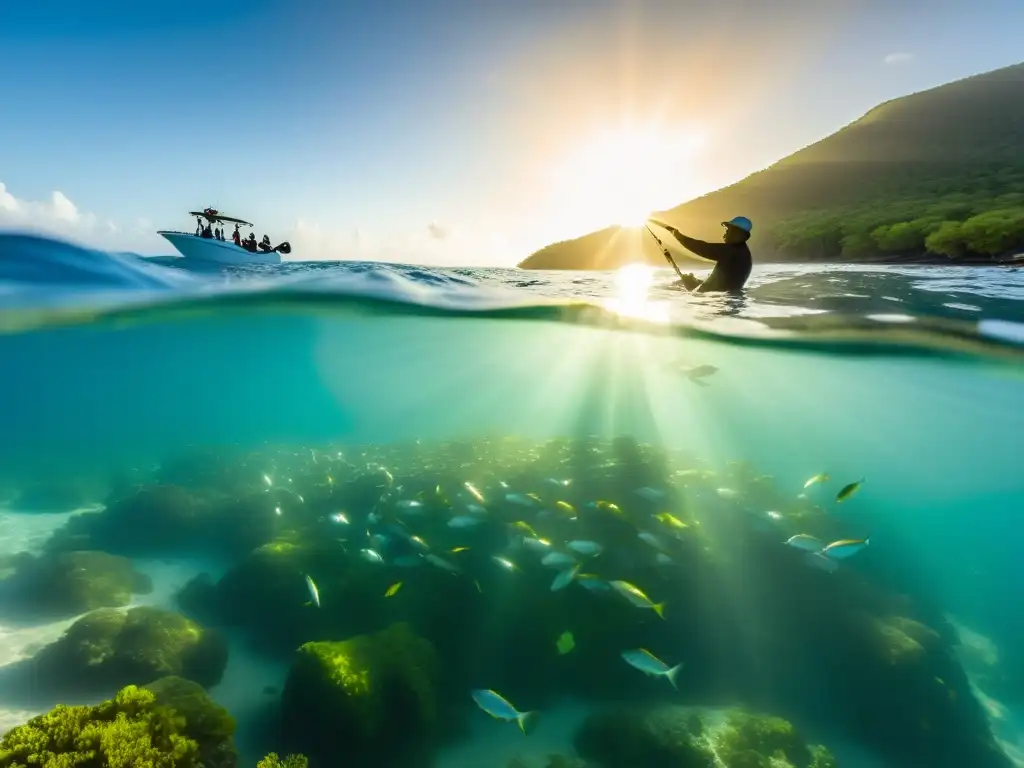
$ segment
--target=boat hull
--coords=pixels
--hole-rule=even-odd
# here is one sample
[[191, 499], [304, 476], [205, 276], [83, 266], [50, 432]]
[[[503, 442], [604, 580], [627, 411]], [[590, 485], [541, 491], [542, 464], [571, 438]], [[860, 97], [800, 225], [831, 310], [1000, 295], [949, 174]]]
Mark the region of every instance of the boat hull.
[[190, 233], [167, 231], [157, 232], [170, 242], [181, 255], [186, 259], [208, 263], [227, 265], [266, 264], [277, 264], [281, 262], [281, 254], [277, 252], [250, 252], [236, 245], [231, 241], [203, 238]]

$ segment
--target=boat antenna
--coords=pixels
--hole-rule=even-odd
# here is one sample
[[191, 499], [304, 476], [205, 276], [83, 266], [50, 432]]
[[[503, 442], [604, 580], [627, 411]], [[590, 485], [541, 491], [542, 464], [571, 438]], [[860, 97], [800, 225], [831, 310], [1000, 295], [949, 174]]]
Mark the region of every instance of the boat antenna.
[[664, 256], [668, 262], [673, 268], [681, 280], [683, 280], [683, 275], [665, 245], [651, 229], [649, 224], [645, 224], [645, 228], [652, 237], [662, 251]]

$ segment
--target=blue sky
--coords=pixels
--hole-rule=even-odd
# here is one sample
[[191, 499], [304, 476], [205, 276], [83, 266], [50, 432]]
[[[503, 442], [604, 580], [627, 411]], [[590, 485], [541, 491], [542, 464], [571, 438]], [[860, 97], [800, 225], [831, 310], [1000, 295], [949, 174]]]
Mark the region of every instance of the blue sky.
[[[27, 221], [86, 243], [150, 253], [170, 251], [154, 230], [191, 227], [185, 211], [207, 205], [253, 220], [276, 241], [291, 236], [297, 257], [379, 258], [442, 263], [511, 264], [541, 245], [611, 223], [619, 207], [651, 190], [650, 207], [667, 207], [740, 178], [848, 123], [882, 100], [1019, 61], [1024, 6], [1020, 1], [724, 0], [433, 0], [350, 3], [321, 0], [147, 0], [34, 0], [0, 6], [0, 223], [19, 227]], [[614, 177], [594, 170], [607, 159], [619, 169]]]

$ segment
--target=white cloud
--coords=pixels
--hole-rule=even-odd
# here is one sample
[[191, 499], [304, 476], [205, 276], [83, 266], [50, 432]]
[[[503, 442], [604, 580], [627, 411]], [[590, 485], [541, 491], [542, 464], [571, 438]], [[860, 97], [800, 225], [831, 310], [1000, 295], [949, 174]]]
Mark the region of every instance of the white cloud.
[[894, 52], [885, 56], [883, 61], [887, 65], [897, 65], [906, 64], [910, 62], [914, 59], [914, 55], [912, 53], [904, 52]]
[[149, 254], [168, 253], [168, 248], [152, 229], [147, 221], [140, 219], [132, 226], [124, 227], [109, 219], [100, 221], [95, 214], [81, 211], [69, 197], [59, 190], [54, 190], [48, 200], [37, 201], [18, 198], [0, 181], [0, 229], [5, 229], [47, 235], [63, 239], [89, 247], [130, 251]]

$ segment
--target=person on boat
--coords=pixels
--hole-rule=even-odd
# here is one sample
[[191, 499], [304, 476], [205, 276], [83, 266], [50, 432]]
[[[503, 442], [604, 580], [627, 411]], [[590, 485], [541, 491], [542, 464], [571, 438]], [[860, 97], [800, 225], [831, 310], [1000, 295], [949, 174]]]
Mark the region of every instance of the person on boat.
[[267, 252], [271, 251], [272, 247], [271, 242], [268, 235], [264, 234], [260, 242], [259, 247], [261, 251]]
[[681, 275], [679, 282], [690, 291], [703, 292], [740, 292], [752, 271], [752, 257], [747, 243], [752, 233], [752, 222], [746, 217], [738, 216], [721, 224], [725, 229], [722, 243], [711, 243], [695, 239], [682, 234], [675, 227], [656, 219], [649, 220], [667, 230], [688, 250], [700, 257], [715, 262], [715, 266], [710, 276], [702, 282], [691, 273]]
[[203, 228], [202, 232], [201, 237], [205, 239], [213, 239], [213, 234], [210, 226], [208, 222]]
[[257, 252], [257, 242], [254, 233], [251, 231], [243, 246], [245, 249], [251, 252]]
[[235, 245], [241, 247], [241, 238], [238, 224], [236, 224], [233, 232], [232, 239]]
[[202, 236], [203, 228], [203, 223], [201, 218], [197, 216], [197, 227], [195, 233], [196, 236]]

